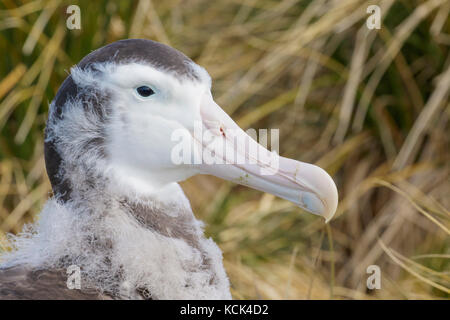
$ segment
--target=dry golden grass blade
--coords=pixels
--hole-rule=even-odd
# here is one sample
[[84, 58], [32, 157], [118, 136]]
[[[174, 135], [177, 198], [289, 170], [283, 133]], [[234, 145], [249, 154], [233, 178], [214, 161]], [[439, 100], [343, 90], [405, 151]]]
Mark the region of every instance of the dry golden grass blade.
[[[339, 123], [338, 129], [336, 131], [334, 138], [335, 143], [339, 143], [342, 142], [350, 124], [351, 118], [355, 103], [357, 90], [363, 76], [363, 72], [369, 49], [375, 39], [377, 33], [370, 30], [364, 24], [358, 31], [356, 38], [356, 42], [351, 61], [350, 70], [350, 76], [346, 84], [340, 110]], [[380, 5], [381, 19], [380, 23], [382, 23], [383, 19], [389, 11], [394, 2], [391, 0], [382, 1]]]
[[428, 278], [424, 277], [409, 267], [399, 259], [397, 258], [391, 249], [387, 248], [387, 246], [380, 240], [378, 240], [379, 245], [381, 246], [383, 250], [395, 263], [414, 276], [423, 282], [437, 289], [447, 293], [450, 293], [450, 288], [447, 288], [428, 279]]
[[138, 3], [136, 11], [132, 21], [129, 33], [129, 37], [132, 38], [138, 38], [142, 37], [149, 8], [150, 8], [150, 1], [148, 0], [140, 0]]
[[[243, 116], [236, 121], [241, 127], [246, 128], [250, 127], [258, 121], [267, 116], [286, 106], [291, 104], [304, 95], [310, 90], [300, 91], [297, 87], [278, 96], [255, 109], [251, 112]], [[309, 89], [315, 88], [314, 89], [327, 86], [327, 79], [320, 79], [320, 78], [316, 80], [316, 83], [308, 84]]]
[[[237, 12], [231, 23], [233, 25], [240, 25], [246, 21], [252, 10], [252, 7], [256, 4], [257, 0], [244, 0], [241, 5], [240, 9]], [[282, 1], [282, 3], [291, 2], [291, 3], [295, 3], [295, 1]]]
[[3, 232], [9, 232], [18, 225], [18, 223], [27, 212], [31, 209], [33, 205], [39, 201], [48, 194], [49, 187], [48, 183], [43, 183], [29, 193], [21, 201], [16, 207], [3, 222], [0, 227]]
[[[314, 54], [310, 54], [307, 58], [305, 63], [306, 65], [304, 72], [302, 76], [298, 90], [294, 101], [294, 105], [297, 111], [298, 109], [303, 110], [309, 93], [312, 86], [313, 80], [318, 68], [318, 63], [315, 61], [313, 59]], [[313, 50], [319, 52], [320, 52], [325, 43], [326, 38], [323, 38], [312, 44]]]
[[[434, 277], [436, 280], [436, 282], [448, 282], [449, 287], [450, 285], [450, 277], [448, 274], [448, 272], [436, 271], [430, 268], [416, 262], [411, 259], [409, 259], [406, 257], [397, 252], [393, 251], [392, 250], [393, 255], [395, 255], [398, 259], [402, 261], [406, 264], [408, 264], [417, 269], [427, 274], [428, 277]], [[444, 259], [445, 255], [437, 255]]]
[[6, 252], [10, 250], [10, 247], [9, 242], [4, 234], [0, 231], [0, 263], [1, 261], [1, 254], [2, 252]]
[[442, 223], [440, 221], [424, 210], [407, 194], [403, 191], [397, 187], [387, 182], [380, 179], [376, 179], [375, 178], [374, 183], [387, 187], [399, 194], [409, 201], [409, 203], [421, 213], [435, 224], [450, 236], [450, 229], [448, 228]]
[[333, 241], [332, 230], [330, 226], [330, 224], [326, 224], [326, 230], [329, 243], [328, 243], [330, 250], [331, 255], [330, 272], [330, 295], [329, 299], [333, 299], [334, 297], [335, 276], [335, 262], [334, 245]]
[[290, 103], [294, 101], [297, 94], [297, 89], [293, 89], [279, 96], [268, 102], [246, 115], [245, 115], [236, 121], [241, 127], [246, 128], [250, 127], [253, 124], [264, 117], [272, 113]]
[[286, 289], [285, 296], [282, 298], [285, 299], [289, 299], [292, 280], [292, 276], [296, 258], [299, 250], [298, 251], [298, 246], [295, 246], [291, 256], [291, 259], [289, 265], [289, 274], [288, 281], [286, 285]]
[[21, 80], [19, 84], [21, 86], [25, 86], [23, 87], [29, 86], [32, 84], [39, 75], [42, 70], [42, 66], [44, 65], [46, 56], [45, 54], [40, 54], [39, 56], [27, 71]]
[[373, 105], [374, 113], [373, 115], [376, 120], [376, 124], [379, 129], [380, 138], [383, 145], [384, 150], [388, 159], [393, 159], [397, 154], [397, 150], [393, 134], [395, 124], [392, 118], [387, 109], [387, 108], [391, 102], [392, 104], [394, 99], [390, 96], [383, 96], [374, 100]]
[[1, 19], [0, 22], [0, 30], [2, 30], [20, 28], [24, 27], [25, 23], [26, 22], [22, 19], [13, 17], [7, 17], [9, 18]]
[[39, 106], [42, 100], [45, 89], [52, 73], [57, 51], [65, 34], [65, 29], [61, 26], [56, 32], [54, 36], [49, 43], [44, 53], [43, 64], [37, 85], [36, 85], [34, 94], [24, 119], [16, 135], [15, 139], [16, 143], [21, 144], [25, 139], [36, 117]]
[[[404, 180], [400, 180], [399, 185], [404, 189], [406, 194], [415, 194], [414, 201], [421, 207], [434, 213], [439, 215], [443, 218], [450, 218], [450, 211], [443, 206], [445, 205], [442, 204], [430, 194], [427, 194], [423, 192], [413, 184], [408, 182]], [[443, 178], [445, 182], [447, 177], [448, 179], [448, 174], [446, 175], [443, 171]]]
[[10, 9], [8, 10], [0, 10], [0, 17], [7, 17], [14, 16], [18, 18], [23, 17], [37, 11], [42, 10], [44, 2], [41, 0], [37, 0], [26, 3], [19, 7]]
[[410, 97], [410, 101], [416, 110], [420, 111], [423, 107], [424, 101], [419, 88], [409, 67], [406, 62], [403, 54], [400, 51], [396, 57], [395, 56], [394, 62], [401, 77], [403, 81], [405, 87]]
[[149, 10], [148, 10], [150, 26], [155, 35], [156, 40], [171, 46], [171, 43], [168, 37], [164, 27], [160, 19], [158, 14], [155, 9], [152, 1], [150, 0], [149, 1]]
[[[383, 206], [377, 211], [377, 216], [372, 218], [369, 225], [365, 229], [363, 234], [359, 239], [351, 258], [343, 266], [338, 274], [338, 280], [343, 282], [345, 278], [354, 286], [358, 280], [358, 275], [362, 274], [367, 266], [374, 263], [381, 257], [382, 251], [380, 247], [372, 245], [380, 237], [384, 242], [389, 243], [397, 239], [401, 230], [406, 230], [407, 226], [404, 221], [417, 214], [413, 206], [405, 206], [407, 200], [400, 196], [391, 196], [388, 201], [383, 202]], [[418, 181], [416, 177], [430, 171], [430, 165], [419, 165], [409, 170], [403, 170], [400, 174], [396, 173], [391, 173], [384, 175], [369, 177], [359, 185], [355, 187], [355, 191], [342, 200], [340, 204], [340, 208], [344, 208], [355, 200], [361, 201], [360, 196], [376, 186], [376, 182], [383, 178], [384, 180], [395, 179], [410, 179]], [[427, 178], [430, 180], [436, 179], [428, 173]], [[428, 181], [422, 180], [420, 185], [423, 185]], [[385, 166], [386, 173], [389, 168]], [[415, 193], [410, 195], [415, 198]], [[337, 214], [343, 211], [338, 210]], [[351, 198], [356, 196], [356, 200]]]
[[422, 254], [424, 255], [419, 255], [411, 257], [411, 259], [415, 259], [432, 258], [437, 258], [450, 259], [450, 254]]
[[436, 36], [436, 41], [441, 44], [446, 46], [450, 46], [450, 34], [446, 34], [442, 33]]
[[[46, 171], [42, 169], [45, 168], [45, 161], [43, 156], [41, 156], [38, 160], [37, 158], [34, 165], [35, 166], [30, 169], [28, 174], [26, 177], [26, 182], [28, 185], [32, 185], [36, 183], [37, 181], [41, 179], [45, 181], [46, 181], [47, 177]], [[42, 150], [38, 150], [40, 151], [39, 152], [35, 153], [40, 155], [44, 152]], [[42, 140], [42, 145], [44, 144]]]
[[11, 188], [12, 178], [12, 165], [10, 161], [4, 161], [0, 163], [0, 216], [1, 220], [5, 220], [8, 216], [7, 212], [4, 209], [4, 202], [6, 197], [9, 193]]
[[369, 31], [366, 27], [362, 27], [358, 32], [356, 40], [356, 44], [351, 63], [349, 75], [350, 75], [345, 87], [342, 103], [340, 109], [339, 124], [334, 138], [336, 143], [342, 142], [349, 126], [355, 102], [356, 95], [359, 84], [360, 83], [365, 60], [367, 55], [367, 51], [368, 47], [374, 39], [375, 33]]
[[[314, 259], [312, 265], [313, 269], [317, 264], [317, 262], [320, 258], [322, 251], [323, 250], [321, 250], [325, 232], [322, 229], [321, 235], [320, 233], [319, 245], [317, 249], [315, 256], [314, 254]], [[308, 300], [311, 299], [311, 294], [313, 289], [314, 283], [314, 282], [316, 279], [315, 275], [313, 274], [310, 278], [310, 280], [308, 286], [307, 298]]]
[[348, 155], [355, 150], [359, 148], [364, 144], [370, 142], [370, 136], [367, 132], [363, 132], [349, 139], [343, 143], [335, 147], [321, 157], [316, 163], [318, 166], [326, 168], [332, 172], [333, 172], [332, 168], [338, 166], [340, 161], [344, 161], [344, 157]]
[[253, 94], [260, 89], [260, 86], [254, 86], [251, 91], [247, 88], [259, 77], [259, 82], [266, 83], [273, 81], [284, 67], [287, 61], [286, 56], [294, 55], [314, 39], [318, 39], [327, 31], [334, 30], [334, 22], [341, 20], [345, 15], [345, 4], [355, 6], [354, 1], [343, 1], [338, 3], [333, 3], [337, 6], [332, 8], [322, 17], [306, 29], [294, 25], [292, 32], [285, 37], [290, 40], [293, 36], [297, 37], [296, 41], [287, 41], [284, 46], [278, 46], [271, 52], [261, 59], [243, 75], [235, 85], [224, 95], [219, 97], [219, 101], [223, 103], [231, 114]]
[[[28, 4], [18, 8], [8, 10], [4, 10], [3, 12], [7, 18], [3, 20], [0, 20], [0, 26], [3, 21], [10, 19], [14, 19], [21, 22], [15, 27], [28, 35], [30, 34], [34, 26], [35, 25], [31, 26], [24, 20], [20, 18], [32, 12], [28, 11], [37, 11], [42, 10], [45, 6], [44, 1], [38, 1], [40, 0], [29, 3], [29, 5], [34, 4], [25, 10], [25, 8]], [[62, 48], [58, 48], [57, 56], [61, 62], [66, 63], [71, 62], [66, 52]], [[45, 34], [41, 32], [36, 40], [42, 47], [46, 47], [49, 41], [49, 39]], [[20, 82], [26, 85], [29, 84], [34, 80], [32, 78], [31, 81], [22, 81]], [[51, 2], [47, 2], [47, 4], [52, 4]], [[28, 72], [33, 68], [29, 68]]]
[[38, 40], [53, 13], [60, 4], [60, 0], [52, 0], [47, 3], [40, 15], [33, 26], [23, 46], [22, 50], [25, 55], [30, 55], [33, 50]]
[[439, 35], [444, 25], [445, 24], [450, 13], [450, 2], [447, 2], [447, 3], [443, 5], [437, 13], [435, 18], [430, 28], [430, 33], [435, 37]]
[[35, 86], [31, 86], [23, 89], [17, 89], [13, 91], [1, 102], [0, 107], [0, 129], [2, 129], [8, 119], [10, 114], [13, 112], [15, 107], [24, 101], [25, 101], [32, 97], [35, 91]]
[[413, 13], [400, 24], [386, 49], [379, 49], [385, 52], [384, 53], [369, 81], [362, 94], [357, 110], [353, 124], [353, 129], [357, 132], [362, 130], [367, 111], [375, 91], [385, 72], [400, 50], [405, 41], [417, 26], [424, 19], [436, 9], [446, 2], [443, 0], [429, 0], [416, 8]]
[[12, 89], [23, 75], [27, 69], [25, 65], [23, 64], [19, 64], [0, 82], [0, 99], [2, 99], [7, 92]]
[[438, 78], [439, 80], [436, 89], [435, 89], [415, 122], [413, 127], [408, 135], [393, 165], [393, 169], [398, 169], [403, 167], [410, 162], [413, 157], [417, 154], [418, 150], [417, 146], [420, 144], [426, 131], [433, 123], [434, 119], [437, 115], [440, 108], [448, 108], [450, 105], [447, 100], [450, 90], [450, 63], [446, 70]]

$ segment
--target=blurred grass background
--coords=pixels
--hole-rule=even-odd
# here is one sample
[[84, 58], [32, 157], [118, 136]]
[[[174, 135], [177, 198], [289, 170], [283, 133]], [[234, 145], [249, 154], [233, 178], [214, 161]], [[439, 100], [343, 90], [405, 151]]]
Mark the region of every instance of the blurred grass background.
[[[450, 5], [449, 0], [388, 0], [384, 1], [338, 0], [243, 0], [87, 1], [1, 0], [0, 10], [0, 197], [0, 251], [8, 249], [6, 233], [20, 231], [23, 224], [32, 221], [50, 194], [50, 185], [45, 171], [43, 155], [43, 133], [49, 105], [71, 66], [94, 49], [119, 39], [143, 37], [166, 43], [182, 51], [208, 70], [214, 80], [213, 93], [217, 101], [244, 128], [280, 128], [280, 153], [284, 156], [320, 165], [333, 175], [338, 186], [340, 203], [336, 217], [328, 226], [321, 219], [305, 213], [283, 200], [207, 176], [199, 176], [182, 183], [197, 216], [207, 223], [207, 231], [223, 249], [225, 266], [231, 281], [233, 298], [274, 299], [424, 299], [450, 297], [450, 197], [449, 175]], [[382, 273], [382, 289], [366, 290], [366, 268], [373, 263], [379, 265]], [[66, 6], [77, 3], [81, 9], [81, 30], [67, 30]], [[381, 30], [368, 30], [366, 8], [373, 3], [381, 7], [382, 21]]]

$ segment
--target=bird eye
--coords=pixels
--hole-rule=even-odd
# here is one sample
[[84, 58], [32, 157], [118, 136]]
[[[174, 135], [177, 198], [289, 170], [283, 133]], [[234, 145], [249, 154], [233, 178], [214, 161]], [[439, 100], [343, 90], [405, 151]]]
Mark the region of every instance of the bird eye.
[[154, 94], [155, 93], [150, 87], [146, 86], [141, 86], [137, 88], [136, 89], [137, 93], [142, 97], [148, 97]]

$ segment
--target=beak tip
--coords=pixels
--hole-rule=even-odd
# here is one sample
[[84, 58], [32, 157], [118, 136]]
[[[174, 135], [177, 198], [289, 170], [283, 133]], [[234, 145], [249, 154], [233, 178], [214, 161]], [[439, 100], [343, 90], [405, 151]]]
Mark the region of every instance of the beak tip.
[[324, 217], [325, 221], [326, 225], [327, 224], [331, 221], [334, 216], [334, 215], [335, 214], [331, 215], [328, 217]]
[[317, 184], [316, 186], [317, 194], [316, 192], [313, 194], [308, 192], [303, 194], [302, 201], [306, 209], [311, 212], [321, 216], [325, 219], [325, 223], [328, 223], [334, 216], [336, 212], [338, 204], [338, 193], [336, 185], [330, 175], [324, 170], [318, 167], [316, 167], [319, 171], [317, 172], [316, 179]]
[[324, 216], [325, 220], [326, 224], [327, 223], [333, 218], [336, 213], [338, 205], [338, 193], [337, 188], [334, 182], [330, 176], [330, 178], [332, 183], [331, 188], [330, 194], [327, 200], [327, 211]]

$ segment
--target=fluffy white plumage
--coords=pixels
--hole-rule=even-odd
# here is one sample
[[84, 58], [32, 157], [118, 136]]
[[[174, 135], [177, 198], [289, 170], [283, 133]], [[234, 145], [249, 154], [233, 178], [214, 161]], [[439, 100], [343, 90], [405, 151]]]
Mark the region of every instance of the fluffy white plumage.
[[[15, 250], [4, 256], [6, 262], [1, 266], [8, 267], [21, 264], [37, 268], [51, 268], [68, 267], [61, 264], [61, 259], [67, 256], [76, 257], [70, 262], [82, 268], [82, 285], [93, 286], [107, 292], [115, 292], [124, 298], [139, 298], [135, 294], [135, 288], [147, 288], [154, 299], [230, 299], [229, 283], [222, 265], [222, 258], [220, 250], [212, 240], [203, 237], [202, 223], [198, 221], [193, 227], [201, 240], [202, 251], [188, 245], [184, 240], [164, 236], [140, 225], [134, 218], [117, 208], [110, 210], [101, 222], [96, 215], [86, 215], [83, 209], [61, 204], [51, 198], [42, 211], [36, 224], [26, 227], [20, 235], [11, 237]], [[104, 249], [93, 250], [91, 244], [85, 241], [94, 234], [114, 242], [112, 253]], [[204, 269], [202, 255], [204, 251], [208, 253], [215, 274], [221, 278], [214, 285], [210, 285], [211, 269]], [[120, 288], [115, 287], [118, 272], [122, 277]]]
[[[70, 257], [70, 263], [79, 266], [82, 271], [82, 284], [115, 294], [123, 298], [139, 298], [135, 289], [147, 289], [154, 299], [230, 299], [229, 282], [223, 267], [221, 251], [213, 241], [203, 236], [203, 224], [194, 218], [189, 202], [177, 183], [159, 183], [157, 176], [147, 176], [144, 172], [152, 173], [151, 160], [146, 164], [148, 168], [135, 178], [118, 158], [119, 154], [130, 152], [130, 157], [140, 150], [127, 150], [127, 138], [133, 139], [132, 147], [140, 148], [136, 139], [144, 139], [149, 124], [141, 120], [147, 116], [149, 120], [162, 121], [155, 118], [155, 108], [143, 112], [143, 106], [139, 106], [140, 110], [133, 110], [133, 96], [126, 96], [121, 99], [116, 95], [112, 109], [108, 136], [118, 138], [106, 142], [109, 155], [108, 160], [100, 155], [97, 146], [87, 147], [90, 141], [105, 138], [104, 126], [93, 108], [83, 108], [76, 99], [65, 105], [64, 119], [47, 124], [48, 140], [58, 139], [59, 152], [69, 170], [63, 174], [73, 185], [72, 200], [63, 204], [54, 198], [49, 200], [40, 214], [36, 223], [25, 227], [22, 233], [17, 236], [10, 236], [14, 249], [11, 253], [4, 255], [2, 267], [18, 265], [28, 265], [34, 268], [68, 268], [66, 257]], [[90, 70], [84, 71], [76, 67], [71, 70], [72, 78], [81, 90], [90, 90], [89, 94], [115, 90], [122, 85], [117, 79], [129, 83], [130, 74], [134, 80], [128, 87], [133, 89], [135, 84], [152, 74], [154, 81], [160, 83], [165, 81], [173, 93], [177, 85], [180, 90], [182, 84], [172, 76], [146, 65], [134, 64], [119, 66], [109, 63], [98, 66], [110, 79], [96, 78]], [[162, 215], [192, 215], [192, 224], [184, 226], [198, 239], [199, 248], [190, 245], [183, 239], [163, 235], [142, 224], [114, 200], [125, 196], [134, 203], [152, 209]], [[108, 177], [101, 189], [86, 190], [86, 174], [88, 170], [90, 176]], [[129, 128], [124, 128], [124, 123], [119, 123], [125, 112], [128, 119], [133, 119], [132, 112], [138, 113], [134, 119], [140, 123], [128, 123]], [[157, 147], [150, 151], [158, 156]], [[55, 113], [55, 107], [52, 103], [50, 110]], [[208, 261], [208, 268], [204, 263], [205, 255]], [[107, 206], [101, 199], [109, 200]], [[190, 91], [193, 96], [199, 91]], [[120, 284], [116, 283], [120, 274]]]

